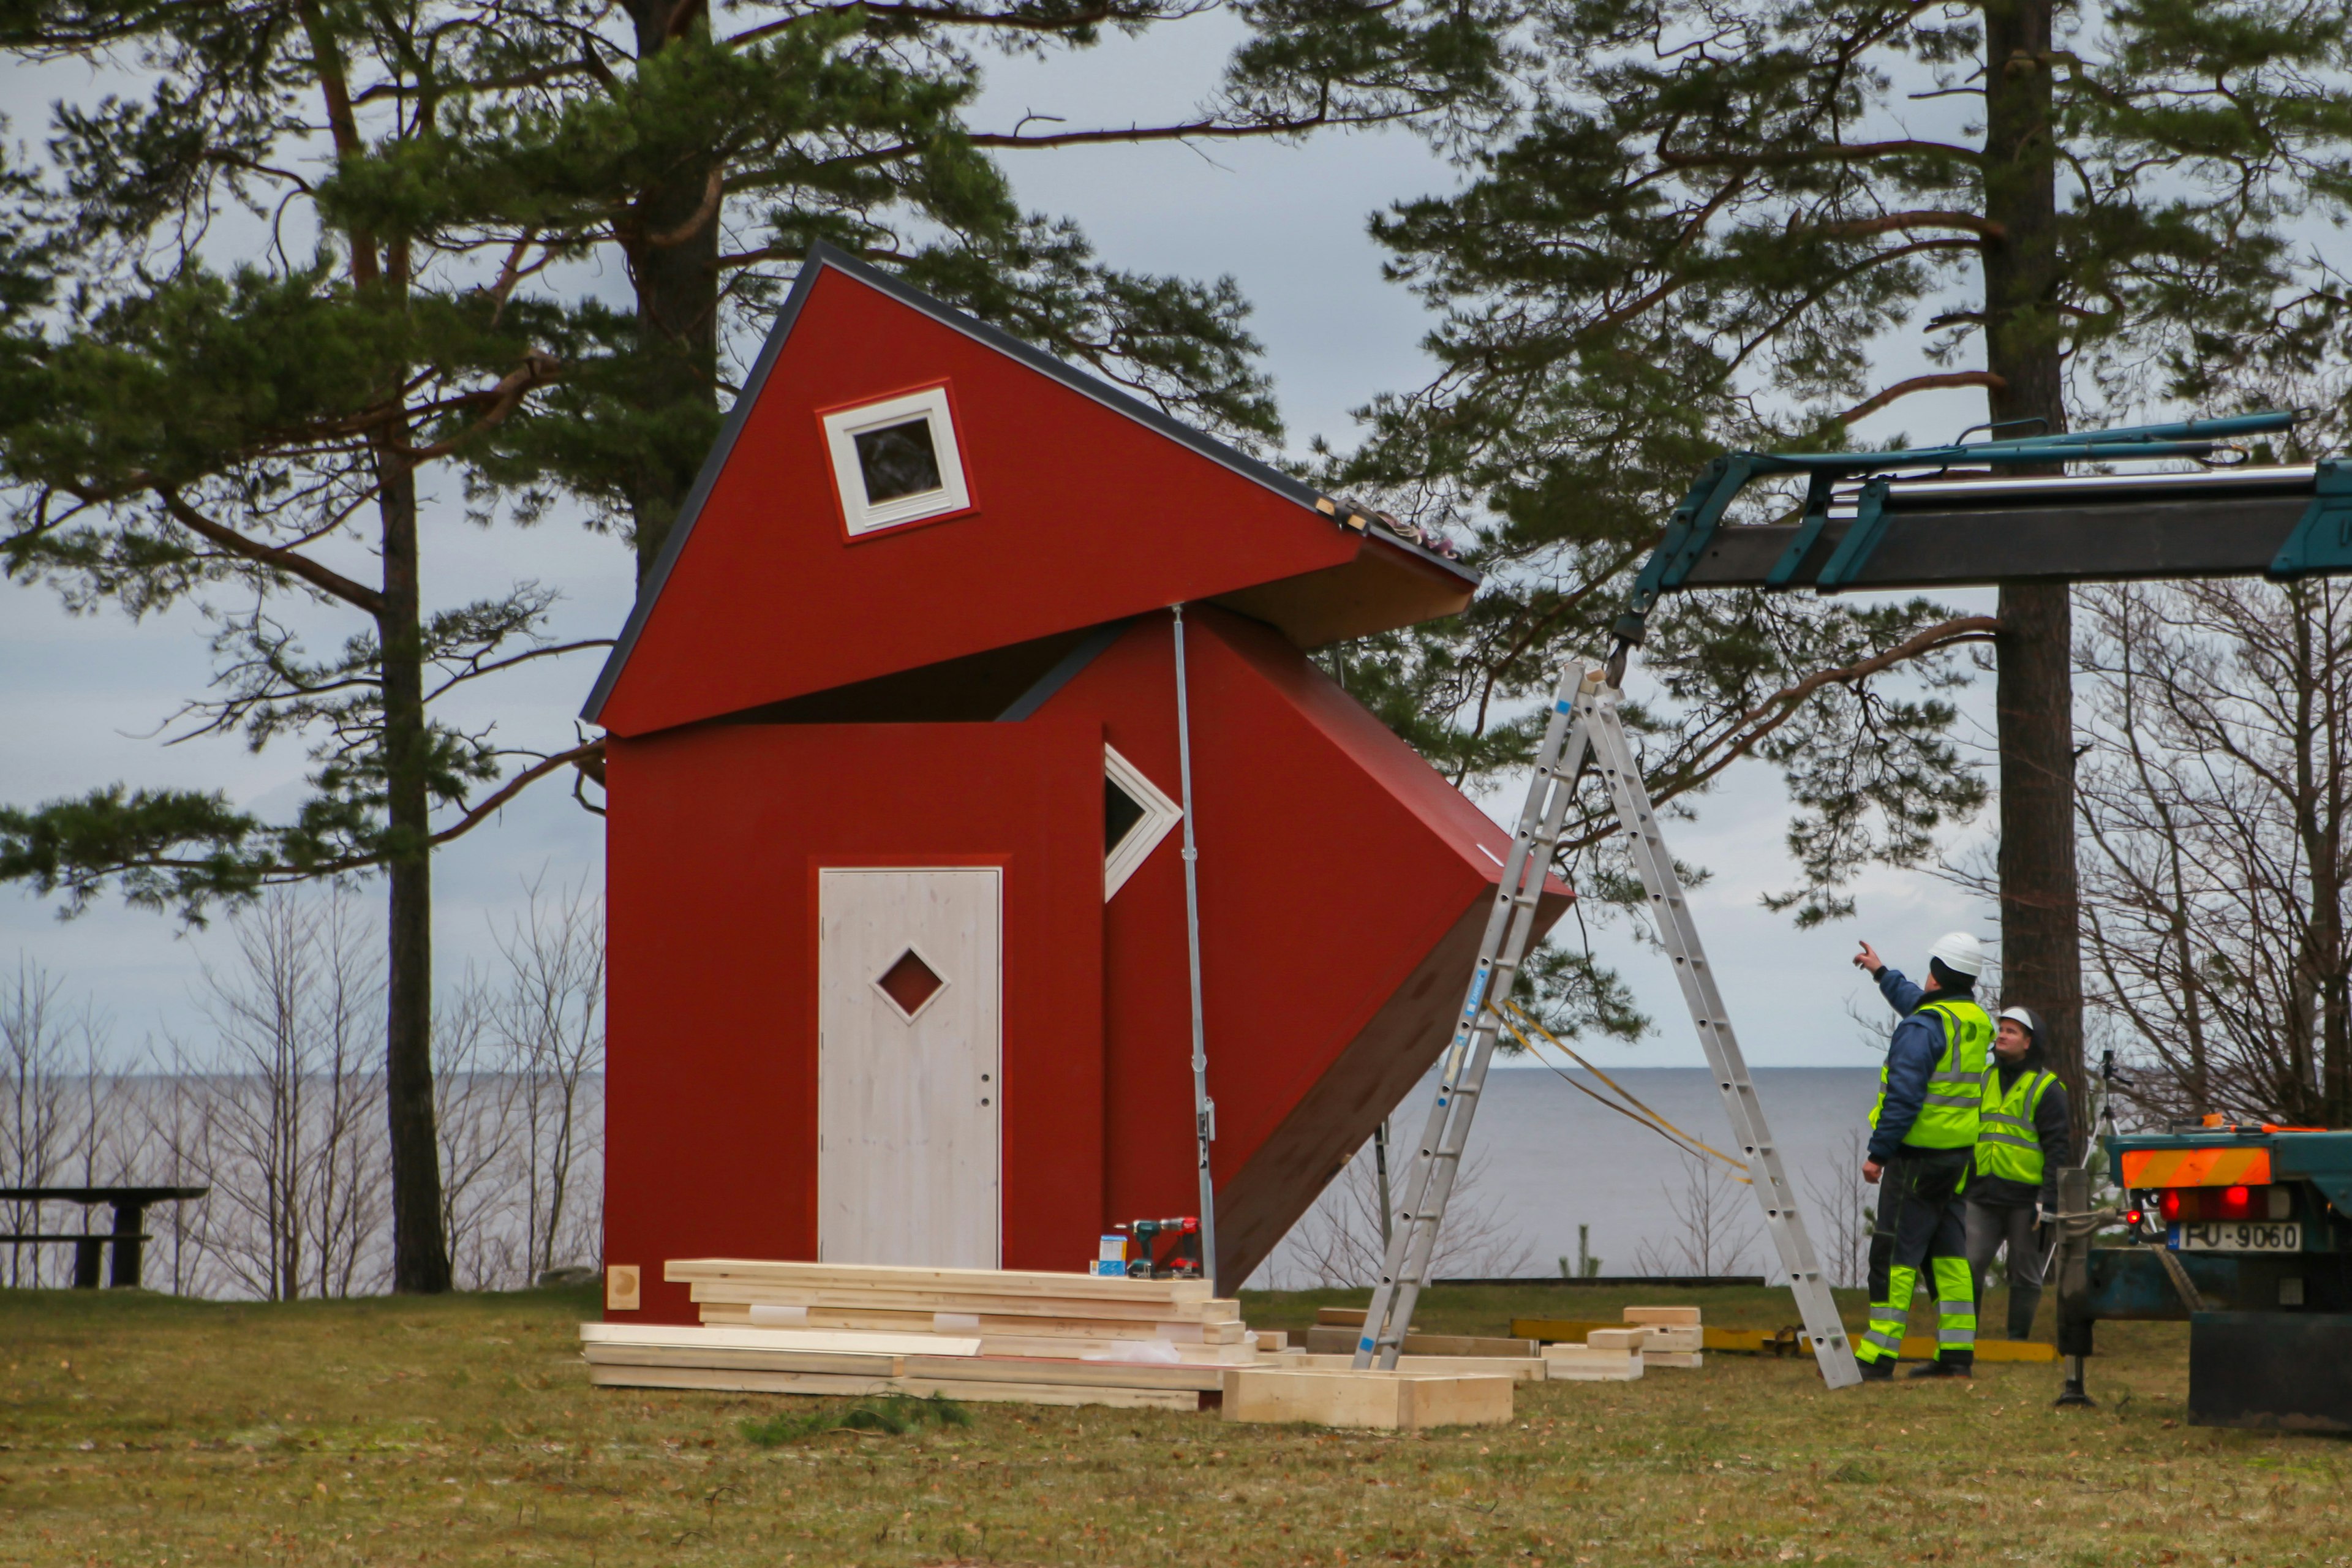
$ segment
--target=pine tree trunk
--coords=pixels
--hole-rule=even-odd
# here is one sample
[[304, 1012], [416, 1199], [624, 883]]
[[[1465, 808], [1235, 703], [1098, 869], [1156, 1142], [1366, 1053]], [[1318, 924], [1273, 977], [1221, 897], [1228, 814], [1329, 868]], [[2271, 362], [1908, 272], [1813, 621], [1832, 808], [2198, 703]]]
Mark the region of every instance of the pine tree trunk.
[[[1997, 689], [2003, 1000], [2033, 1007], [2045, 1019], [2047, 1057], [2078, 1110], [2087, 1104], [2083, 1048], [2078, 889], [2074, 847], [2070, 592], [2063, 584], [2003, 584], [2000, 589]], [[1986, 89], [1985, 217], [1999, 229], [1985, 250], [1987, 367], [2004, 382], [1990, 394], [1994, 420], [2040, 419], [2052, 434], [2065, 429], [2061, 341], [2055, 306], [2059, 268], [2052, 126], [2052, 0], [2008, 0], [1985, 5]], [[2074, 1117], [2075, 1153], [2084, 1148], [2087, 1117]], [[1998, 435], [2031, 434], [2024, 426]]]
[[394, 1289], [405, 1293], [439, 1293], [452, 1288], [443, 1219], [431, 1051], [432, 967], [431, 850], [427, 784], [428, 740], [423, 683], [416, 489], [413, 472], [397, 457], [381, 455], [383, 610], [380, 626], [389, 858], [386, 1087], [394, 1241]]
[[[719, 221], [711, 201], [718, 161], [700, 156], [680, 161], [639, 194], [625, 242], [638, 308], [635, 401], [651, 432], [633, 479], [631, 500], [640, 584], [657, 556], [697, 476], [717, 421]], [[704, 0], [627, 0], [641, 63], [675, 40], [708, 29]]]

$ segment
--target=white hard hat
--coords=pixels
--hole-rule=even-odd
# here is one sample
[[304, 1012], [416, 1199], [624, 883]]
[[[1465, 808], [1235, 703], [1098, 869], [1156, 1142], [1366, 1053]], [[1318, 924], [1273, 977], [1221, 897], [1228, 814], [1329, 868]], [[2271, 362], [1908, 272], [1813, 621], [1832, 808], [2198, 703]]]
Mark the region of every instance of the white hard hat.
[[1973, 934], [1956, 931], [1944, 934], [1929, 950], [1929, 958], [1938, 961], [1953, 971], [1973, 977], [1979, 976], [1984, 969], [1986, 961], [1982, 944]]

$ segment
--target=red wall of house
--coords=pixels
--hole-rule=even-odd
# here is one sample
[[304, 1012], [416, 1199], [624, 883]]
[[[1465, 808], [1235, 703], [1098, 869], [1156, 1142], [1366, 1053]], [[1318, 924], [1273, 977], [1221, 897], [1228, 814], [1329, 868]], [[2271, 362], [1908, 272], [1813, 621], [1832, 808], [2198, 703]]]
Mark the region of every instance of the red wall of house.
[[[1212, 608], [1186, 612], [1207, 1046], [1220, 1128], [1213, 1162], [1222, 1192], [1472, 904], [1491, 893], [1509, 837], [1292, 646], [1261, 625]], [[1198, 1209], [1192, 1129], [1191, 1041], [1180, 830], [1165, 839], [1107, 907], [1104, 929], [1108, 1218], [1189, 1214]], [[1039, 714], [1090, 721], [1172, 799], [1179, 795], [1172, 637], [1167, 616], [1147, 618], [1074, 679]]]
[[609, 1027], [606, 1113], [605, 1260], [641, 1267], [645, 1305], [635, 1321], [695, 1321], [686, 1289], [660, 1281], [664, 1259], [698, 1256], [815, 1257], [815, 872], [822, 866], [1003, 865], [1003, 1264], [1012, 1268], [1077, 1268], [1092, 1255], [1103, 1208], [1102, 725], [1077, 711], [1014, 724], [716, 726], [611, 744], [608, 754]]
[[[595, 720], [615, 734], [635, 735], [1339, 564], [1352, 558], [1362, 540], [1303, 507], [835, 269], [824, 269], [795, 321], [614, 689]], [[818, 412], [933, 384], [947, 381], [975, 510], [949, 519], [845, 540]]]

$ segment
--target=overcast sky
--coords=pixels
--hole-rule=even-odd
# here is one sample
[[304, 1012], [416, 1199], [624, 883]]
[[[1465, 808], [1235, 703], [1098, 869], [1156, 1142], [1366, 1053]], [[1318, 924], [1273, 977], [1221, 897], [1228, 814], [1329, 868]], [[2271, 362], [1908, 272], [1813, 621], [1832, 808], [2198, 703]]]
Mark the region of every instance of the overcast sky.
[[[1356, 439], [1349, 412], [1379, 392], [1418, 385], [1430, 368], [1418, 345], [1429, 321], [1414, 298], [1383, 280], [1365, 220], [1385, 203], [1449, 187], [1454, 175], [1407, 132], [1324, 137], [1300, 148], [1253, 143], [1069, 149], [1007, 160], [1024, 205], [1078, 219], [1107, 260], [1126, 268], [1203, 277], [1232, 273], [1251, 302], [1294, 446], [1320, 436], [1343, 447]], [[283, 743], [257, 755], [215, 739], [164, 749], [156, 729], [206, 678], [205, 624], [186, 608], [132, 626], [116, 614], [68, 617], [46, 588], [0, 584], [0, 802], [27, 805], [109, 782], [218, 788], [257, 813], [282, 815], [302, 797], [303, 753]], [[1715, 874], [1693, 901], [1742, 1040], [1759, 1065], [1858, 1065], [1870, 1059], [1847, 1005], [1871, 993], [1846, 962], [1860, 936], [1915, 971], [1934, 936], [1955, 926], [1994, 936], [1990, 910], [1927, 874], [1872, 872], [1856, 888], [1859, 919], [1805, 934], [1760, 909], [1758, 897], [1793, 879], [1782, 843], [1786, 812], [1774, 774], [1759, 765], [1732, 773], [1689, 825], [1670, 829], [1675, 853]], [[110, 1017], [118, 1058], [190, 1028], [200, 963], [223, 954], [223, 933], [184, 933], [170, 920], [110, 904], [60, 924], [53, 904], [0, 889], [0, 954], [43, 965]], [[1035, 111], [1089, 126], [1180, 115], [1210, 89], [1232, 35], [1213, 16], [1044, 62], [995, 61], [975, 123], [992, 130]], [[601, 823], [545, 785], [435, 862], [441, 974], [494, 960], [493, 927], [517, 914], [526, 880], [602, 879]], [[525, 575], [564, 585], [559, 636], [611, 636], [627, 612], [631, 574], [625, 547], [567, 524], [483, 534], [462, 521], [454, 486], [445, 485], [427, 515], [427, 605], [458, 604]], [[498, 691], [501, 737], [551, 750], [565, 743], [597, 662], [593, 655], [530, 666]], [[1663, 960], [1618, 932], [1598, 944], [1623, 970], [1660, 1027], [1639, 1046], [1592, 1050], [1607, 1064], [1696, 1066], [1702, 1059]], [[38, 141], [51, 98], [90, 90], [80, 72], [53, 68], [0, 75], [0, 105], [16, 140]], [[1911, 400], [1865, 429], [1947, 437], [1981, 416], [1976, 394]], [[1990, 689], [1968, 698], [1972, 734], [1989, 731]], [[340, 639], [351, 625], [324, 615], [305, 632]], [[618, 296], [617, 279], [583, 277], [578, 284]], [[1516, 811], [1517, 785], [1489, 809]], [[1972, 609], [1990, 595], [1952, 596]]]

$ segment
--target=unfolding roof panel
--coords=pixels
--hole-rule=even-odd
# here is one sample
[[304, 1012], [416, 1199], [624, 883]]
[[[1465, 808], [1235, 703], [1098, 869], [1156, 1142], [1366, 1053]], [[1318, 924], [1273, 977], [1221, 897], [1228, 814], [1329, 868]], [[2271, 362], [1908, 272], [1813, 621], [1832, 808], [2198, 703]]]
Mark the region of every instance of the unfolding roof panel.
[[[1249, 594], [1241, 606], [1309, 645], [1458, 609], [1476, 578], [1461, 567], [1398, 542], [1367, 538], [1317, 510], [1315, 492], [886, 276], [821, 247], [803, 270], [585, 712], [615, 734], [644, 734], [1186, 602]], [[943, 389], [964, 505], [893, 526], [842, 500], [844, 464], [856, 461], [842, 412], [874, 405], [937, 408]]]

